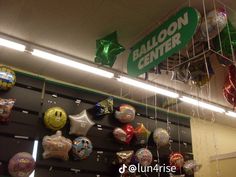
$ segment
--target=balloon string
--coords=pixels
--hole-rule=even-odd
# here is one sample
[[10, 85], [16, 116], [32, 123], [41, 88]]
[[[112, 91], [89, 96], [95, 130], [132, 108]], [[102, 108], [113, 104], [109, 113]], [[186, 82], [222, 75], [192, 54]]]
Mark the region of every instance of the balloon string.
[[[157, 162], [159, 166], [160, 164], [160, 160], [159, 147], [157, 147]], [[158, 177], [160, 177], [160, 171], [158, 169]]]

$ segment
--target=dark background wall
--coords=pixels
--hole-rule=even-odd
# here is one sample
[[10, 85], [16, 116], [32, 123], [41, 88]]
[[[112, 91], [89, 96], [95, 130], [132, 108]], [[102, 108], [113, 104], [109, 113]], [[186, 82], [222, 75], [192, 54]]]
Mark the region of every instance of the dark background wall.
[[[94, 106], [97, 102], [107, 98], [107, 96], [86, 90], [77, 88], [73, 88], [46, 80], [25, 75], [21, 73], [17, 73], [17, 82], [15, 87], [7, 92], [0, 92], [0, 98], [16, 98], [16, 103], [12, 113], [10, 125], [0, 125], [0, 160], [3, 164], [4, 170], [4, 174], [8, 176], [7, 169], [7, 164], [10, 158], [16, 153], [24, 151], [32, 153], [34, 140], [39, 140], [39, 145], [35, 177], [70, 177], [74, 176], [87, 177], [110, 177], [117, 176], [117, 167], [112, 165], [116, 151], [135, 149], [142, 147], [135, 144], [133, 140], [130, 145], [124, 145], [117, 143], [113, 137], [112, 132], [115, 127], [123, 126], [116, 120], [113, 115], [107, 115], [100, 119], [96, 118], [93, 111]], [[90, 117], [96, 124], [88, 131], [87, 137], [92, 141], [94, 149], [92, 155], [86, 160], [80, 161], [76, 161], [71, 157], [67, 162], [53, 159], [44, 160], [41, 155], [43, 151], [41, 145], [43, 136], [55, 133], [45, 128], [43, 121], [43, 114], [48, 108], [55, 106], [60, 106], [70, 115], [79, 114], [82, 110], [87, 109]], [[183, 153], [186, 159], [192, 159], [192, 151], [190, 123], [189, 119], [162, 111], [153, 109], [136, 104], [132, 104], [136, 109], [137, 115], [135, 121], [132, 123], [135, 127], [138, 122], [143, 123], [151, 132], [157, 127], [167, 128], [167, 120], [168, 118], [171, 132], [171, 149], [174, 151], [179, 151]], [[168, 157], [171, 151], [168, 146], [160, 149], [160, 159], [161, 163], [168, 164]], [[152, 151], [155, 160], [157, 159], [156, 147], [151, 137], [147, 147]], [[73, 140], [77, 136], [69, 136], [69, 123], [62, 129], [64, 136]], [[120, 104], [129, 102], [114, 98], [114, 108], [118, 107]], [[76, 99], [82, 100], [79, 106], [75, 103]], [[157, 176], [157, 174], [148, 174], [148, 176]], [[24, 136], [24, 138], [16, 138], [19, 136]], [[79, 170], [77, 174], [73, 169]], [[166, 173], [160, 176], [168, 176]], [[156, 121], [153, 117], [157, 117]]]

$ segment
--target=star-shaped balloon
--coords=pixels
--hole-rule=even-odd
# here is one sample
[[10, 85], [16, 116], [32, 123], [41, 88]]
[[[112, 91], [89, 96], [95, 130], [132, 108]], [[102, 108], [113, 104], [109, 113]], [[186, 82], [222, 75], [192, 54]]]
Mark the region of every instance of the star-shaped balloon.
[[121, 45], [118, 42], [117, 37], [117, 33], [116, 31], [100, 39], [96, 40], [96, 53], [95, 62], [103, 65], [107, 65], [111, 67], [112, 67], [115, 62], [116, 58], [116, 56], [125, 50], [125, 48]]
[[69, 115], [70, 123], [71, 125], [69, 134], [82, 135], [86, 135], [88, 131], [95, 123], [88, 117], [87, 112], [88, 111], [84, 110], [79, 114], [75, 115]]
[[139, 122], [138, 127], [135, 128], [134, 133], [137, 140], [137, 143], [140, 144], [147, 144], [148, 142], [149, 137], [151, 133], [150, 132], [144, 125], [145, 124], [140, 123]]
[[109, 114], [113, 112], [113, 99], [112, 97], [108, 97], [108, 98], [99, 102], [95, 105], [96, 116], [99, 116], [97, 117], [104, 115]]
[[56, 134], [55, 134], [51, 136], [46, 136], [43, 138], [42, 145], [44, 150], [43, 154], [43, 158], [46, 159], [51, 158], [55, 158], [64, 160], [68, 160], [69, 159], [69, 155], [68, 154], [72, 147], [72, 143], [71, 140], [66, 138], [62, 136], [62, 132], [61, 131], [57, 131]]

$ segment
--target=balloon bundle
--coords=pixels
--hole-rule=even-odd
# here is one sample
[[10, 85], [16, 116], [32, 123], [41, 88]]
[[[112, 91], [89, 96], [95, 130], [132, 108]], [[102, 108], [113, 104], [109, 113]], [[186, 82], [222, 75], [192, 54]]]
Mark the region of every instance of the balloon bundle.
[[209, 58], [208, 58], [192, 62], [181, 66], [176, 68], [173, 72], [172, 79], [173, 80], [179, 81], [185, 83], [189, 83], [190, 80], [192, 82], [190, 83], [198, 87], [201, 87], [205, 85], [209, 82], [211, 78], [214, 73], [214, 71], [213, 69]]
[[236, 67], [234, 65], [230, 65], [228, 71], [228, 75], [227, 75], [225, 83], [223, 89], [223, 94], [226, 100], [235, 108], [236, 108]]

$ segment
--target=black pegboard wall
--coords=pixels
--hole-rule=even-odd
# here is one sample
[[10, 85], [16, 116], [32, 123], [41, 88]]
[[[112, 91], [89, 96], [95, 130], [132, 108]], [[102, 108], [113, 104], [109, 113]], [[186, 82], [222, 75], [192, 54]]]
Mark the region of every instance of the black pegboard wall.
[[[8, 161], [15, 153], [24, 151], [32, 153], [34, 140], [39, 140], [39, 145], [35, 177], [71, 177], [75, 176], [86, 177], [112, 177], [117, 176], [118, 171], [116, 166], [112, 165], [116, 152], [122, 150], [137, 149], [141, 147], [136, 145], [134, 140], [130, 145], [123, 145], [116, 142], [112, 135], [113, 128], [124, 125], [115, 120], [114, 115], [107, 115], [100, 119], [97, 119], [93, 112], [95, 103], [107, 98], [107, 95], [98, 94], [86, 90], [73, 88], [36, 78], [17, 73], [17, 82], [14, 88], [7, 92], [0, 92], [0, 98], [16, 98], [16, 104], [13, 110], [10, 124], [6, 125], [0, 125], [0, 160], [5, 166], [5, 174], [8, 175], [6, 169]], [[87, 109], [89, 117], [96, 123], [89, 131], [87, 136], [93, 143], [94, 150], [90, 157], [86, 160], [80, 161], [75, 161], [72, 157], [67, 161], [63, 161], [52, 159], [44, 160], [41, 155], [43, 151], [41, 146], [43, 136], [55, 133], [45, 128], [43, 121], [43, 114], [48, 107], [59, 106], [66, 110], [68, 115], [79, 114], [82, 110]], [[165, 112], [161, 111], [157, 111], [157, 126], [166, 129], [167, 115], [170, 121], [172, 145], [173, 151], [181, 151], [188, 158], [192, 158], [192, 145], [190, 123], [189, 119], [183, 118], [181, 116], [169, 115]], [[139, 105], [131, 104], [135, 107], [138, 114], [133, 124], [135, 127], [138, 122], [143, 123], [152, 132], [156, 127], [156, 120], [153, 119], [155, 112], [153, 109], [144, 107]], [[170, 152], [168, 147], [160, 148], [160, 159], [162, 163], [168, 163], [168, 157]], [[73, 139], [77, 137], [68, 134], [69, 130], [69, 123], [62, 129], [63, 136]], [[150, 139], [148, 146], [156, 160], [156, 146]], [[114, 107], [118, 107], [121, 104], [126, 102], [118, 99], [114, 99]], [[75, 103], [76, 99], [82, 100], [79, 106]], [[28, 139], [18, 139], [19, 136], [28, 137]], [[156, 174], [149, 174], [150, 177], [158, 175]], [[170, 176], [167, 174], [162, 174], [163, 177]], [[76, 173], [73, 169], [77, 169]]]

